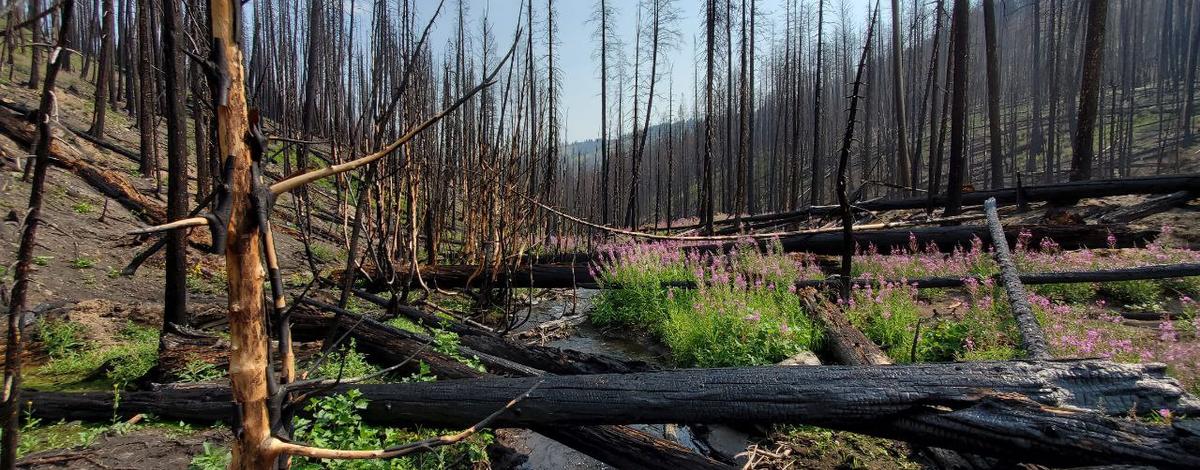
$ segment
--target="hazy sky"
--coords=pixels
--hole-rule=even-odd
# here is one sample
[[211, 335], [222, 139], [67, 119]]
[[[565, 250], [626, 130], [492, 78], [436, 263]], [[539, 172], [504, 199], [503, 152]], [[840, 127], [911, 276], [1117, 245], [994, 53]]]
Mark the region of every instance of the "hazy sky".
[[[560, 96], [566, 136], [569, 141], [583, 140], [598, 137], [600, 124], [599, 76], [599, 58], [594, 56], [598, 44], [593, 39], [595, 25], [589, 22], [597, 0], [555, 0], [557, 30], [556, 37], [556, 64], [562, 76]], [[693, 39], [703, 47], [703, 16], [704, 0], [677, 0], [675, 4], [681, 15], [675, 27], [679, 32], [679, 42], [673, 50], [667, 51], [660, 67], [670, 71], [658, 86], [660, 101], [656, 101], [654, 113], [666, 112], [666, 98], [669, 81], [673, 79], [677, 104], [682, 92], [690, 103], [693, 68], [702, 55], [693, 60]], [[464, 0], [468, 10], [468, 22], [477, 36], [481, 19], [485, 14], [493, 25], [497, 41], [504, 41], [523, 18], [521, 0]], [[612, 20], [625, 44], [625, 54], [632, 61], [638, 0], [608, 0], [619, 12]], [[782, 26], [785, 0], [759, 0], [758, 41], [760, 54], [765, 50], [773, 21]], [[446, 8], [431, 34], [431, 44], [437, 52], [443, 50], [454, 35], [456, 0], [447, 0]], [[836, 27], [838, 5], [844, 2], [853, 21], [865, 23], [871, 0], [827, 0], [826, 28]], [[535, 48], [544, 48], [545, 12], [546, 0], [534, 0], [535, 29], [544, 36], [535, 39]], [[437, 6], [438, 0], [416, 0], [419, 16], [427, 19]], [[887, 19], [887, 2], [883, 2], [882, 16]], [[800, 0], [801, 4], [815, 5], [815, 0]], [[643, 63], [643, 75], [648, 72]], [[615, 85], [610, 83], [610, 94]]]

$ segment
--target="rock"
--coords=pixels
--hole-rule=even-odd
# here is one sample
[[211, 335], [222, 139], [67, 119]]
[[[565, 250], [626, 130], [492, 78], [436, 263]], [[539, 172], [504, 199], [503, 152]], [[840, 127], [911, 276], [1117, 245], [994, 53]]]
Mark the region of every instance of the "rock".
[[781, 366], [817, 366], [821, 365], [820, 361], [815, 354], [810, 351], [805, 350], [778, 363]]

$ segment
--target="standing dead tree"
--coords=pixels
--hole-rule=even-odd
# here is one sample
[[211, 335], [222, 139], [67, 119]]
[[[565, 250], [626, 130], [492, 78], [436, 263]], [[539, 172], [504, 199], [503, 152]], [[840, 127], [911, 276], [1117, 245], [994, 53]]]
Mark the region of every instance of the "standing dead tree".
[[1099, 89], [1101, 84], [1102, 63], [1107, 16], [1108, 0], [1088, 0], [1088, 19], [1081, 76], [1078, 106], [1078, 123], [1073, 142], [1073, 150], [1070, 179], [1074, 181], [1091, 179], [1094, 153], [1095, 122], [1097, 118]]
[[[842, 141], [839, 158], [837, 187], [839, 204], [841, 209], [842, 233], [842, 250], [840, 272], [840, 292], [841, 298], [848, 301], [851, 297], [851, 276], [852, 260], [854, 252], [853, 233], [853, 226], [854, 220], [847, 191], [847, 168], [849, 163], [850, 149], [854, 134], [855, 121], [857, 113], [865, 66], [872, 41], [878, 13], [878, 1], [868, 26], [866, 40], [858, 63], [850, 97], [850, 102], [846, 126]], [[897, 7], [897, 1], [893, 0], [892, 7]], [[893, 19], [899, 17], [894, 12]]]
[[[143, 231], [158, 231], [206, 225], [212, 234], [213, 250], [225, 252], [228, 281], [228, 318], [232, 346], [229, 357], [231, 390], [239, 412], [231, 469], [264, 469], [276, 467], [278, 460], [287, 455], [335, 459], [366, 459], [389, 458], [461, 441], [476, 432], [515, 403], [519, 397], [488, 418], [458, 434], [374, 450], [341, 450], [304, 446], [276, 436], [291, 425], [284, 421], [295, 369], [287, 318], [279, 319], [279, 356], [284, 376], [276, 377], [266, 320], [270, 309], [284, 309], [281, 280], [269, 219], [275, 197], [319, 180], [374, 163], [400, 148], [464, 104], [477, 93], [495, 83], [497, 74], [516, 49], [516, 39], [500, 63], [478, 84], [435, 115], [414, 126], [389, 145], [358, 159], [297, 175], [269, 186], [264, 182], [260, 163], [267, 143], [257, 113], [248, 112], [240, 31], [241, 3], [237, 0], [210, 1], [213, 56], [210, 78], [217, 119], [216, 129], [219, 154], [225, 156], [223, 183], [212, 212], [202, 217], [179, 220]], [[268, 306], [263, 303], [263, 278], [269, 278], [273, 302]], [[262, 268], [264, 256], [269, 269], [265, 274]]]
[[63, 52], [71, 46], [69, 42], [75, 0], [64, 0], [61, 4], [62, 19], [56, 45], [50, 54], [38, 110], [34, 117], [38, 133], [34, 151], [33, 176], [28, 205], [14, 269], [14, 283], [9, 300], [6, 337], [3, 394], [3, 436], [0, 442], [0, 469], [11, 469], [15, 467], [20, 431], [19, 423], [22, 403], [20, 394], [22, 356], [24, 349], [23, 333], [27, 299], [31, 280], [32, 264], [38, 228], [41, 223], [41, 216], [47, 172], [50, 165], [50, 152], [54, 138], [51, 127], [52, 114], [56, 112], [57, 103], [55, 87], [58, 74], [68, 56]]

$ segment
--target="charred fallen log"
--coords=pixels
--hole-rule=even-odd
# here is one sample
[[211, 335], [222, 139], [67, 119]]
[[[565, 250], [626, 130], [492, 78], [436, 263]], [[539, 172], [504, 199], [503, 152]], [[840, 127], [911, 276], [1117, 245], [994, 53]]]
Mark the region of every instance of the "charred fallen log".
[[[987, 455], [1006, 456], [1019, 455], [1021, 461], [1068, 466], [1121, 463], [1155, 465], [1165, 468], [1193, 468], [1200, 464], [1200, 429], [1194, 421], [1178, 420], [1168, 425], [1147, 424], [1115, 416], [1167, 409], [1178, 415], [1196, 414], [1200, 404], [1164, 373], [1164, 366], [1119, 364], [1103, 361], [1018, 361], [858, 367], [765, 367], [726, 369], [696, 369], [638, 373], [440, 381], [435, 383], [356, 385], [370, 403], [363, 418], [377, 424], [425, 423], [452, 427], [472, 424], [540, 381], [537, 390], [494, 424], [498, 426], [530, 427], [683, 422], [722, 423], [795, 423], [816, 425]], [[228, 389], [216, 384], [122, 393], [117, 415], [152, 413], [165, 418], [207, 422], [231, 415]], [[113, 412], [111, 392], [62, 393], [29, 391], [34, 416], [50, 419], [111, 419]]]
[[[460, 354], [466, 357], [476, 356], [491, 369], [512, 375], [529, 375], [529, 368], [560, 375], [644, 372], [656, 369], [644, 361], [628, 361], [602, 355], [552, 347], [522, 345], [497, 336], [459, 333]], [[330, 327], [349, 332], [359, 346], [382, 360], [398, 362], [431, 342], [429, 338], [346, 311], [335, 321], [334, 316], [303, 309], [293, 312], [293, 323], [296, 338], [323, 337]], [[303, 303], [331, 312], [339, 311], [337, 307], [304, 298]], [[462, 377], [459, 373], [449, 379]], [[458, 368], [448, 367], [449, 372]]]
[[1135, 205], [1121, 208], [1104, 215], [1099, 219], [1103, 223], [1126, 223], [1153, 215], [1187, 203], [1200, 196], [1200, 192], [1194, 189], [1188, 190], [1183, 190], [1150, 199]]
[[[1092, 225], [1070, 226], [1038, 225], [1015, 225], [1005, 228], [1005, 234], [1013, 244], [1023, 230], [1033, 234], [1028, 243], [1036, 247], [1045, 238], [1051, 238], [1067, 249], [1108, 247], [1110, 233], [1117, 241], [1117, 247], [1128, 248], [1143, 246], [1158, 235], [1158, 230], [1136, 229], [1123, 225]], [[921, 227], [908, 230], [884, 230], [856, 232], [855, 237], [859, 249], [867, 250], [872, 245], [880, 253], [887, 254], [908, 248], [912, 236], [921, 244], [933, 243], [940, 251], [948, 253], [956, 249], [969, 247], [977, 237], [990, 247], [990, 235], [986, 226]], [[496, 287], [597, 288], [597, 281], [585, 264], [575, 265], [538, 265], [518, 267], [506, 273], [500, 273], [491, 285]], [[421, 277], [430, 287], [455, 288], [482, 286], [487, 275], [480, 267], [472, 265], [425, 267], [421, 269]], [[807, 252], [820, 255], [839, 255], [843, 242], [841, 233], [820, 233], [787, 237], [779, 240], [784, 252]], [[704, 251], [727, 251], [735, 248], [734, 242], [717, 245], [700, 245], [689, 248]], [[385, 286], [368, 286], [380, 290]], [[774, 243], [764, 241], [763, 246]], [[412, 287], [416, 287], [414, 278]]]
[[[679, 445], [624, 426], [559, 427], [539, 426], [536, 431], [601, 461], [622, 468], [642, 468], [664, 470], [677, 470], [681, 468], [717, 469], [730, 470], [730, 466], [693, 452]], [[435, 360], [426, 363], [435, 375], [448, 378], [454, 376], [483, 377], [483, 373], [470, 368], [462, 369], [461, 364], [446, 366], [452, 359], [427, 349], [432, 340], [343, 310], [335, 327], [347, 332], [358, 341], [358, 346], [365, 349], [376, 358], [394, 363], [413, 355], [422, 361]], [[527, 347], [511, 344], [501, 348], [499, 343], [489, 340], [490, 350], [511, 357], [536, 358], [536, 362], [564, 373], [592, 373], [597, 370], [628, 370], [649, 365], [635, 362], [629, 364], [601, 356], [549, 348]], [[517, 376], [542, 376], [547, 371], [471, 349], [465, 345], [459, 348], [460, 355], [477, 358], [494, 371]], [[306, 310], [296, 310], [291, 317], [300, 331], [325, 330], [334, 318]], [[315, 303], [326, 309], [338, 308], [306, 300], [310, 304]], [[467, 343], [472, 337], [460, 335], [460, 342]], [[481, 335], [483, 339], [500, 340]]]
[[[144, 221], [151, 224], [160, 224], [166, 220], [165, 206], [142, 194], [119, 172], [104, 169], [83, 160], [72, 150], [56, 139], [50, 146], [51, 157], [54, 164], [75, 174], [104, 195], [115, 200]], [[24, 118], [7, 111], [0, 111], [0, 131], [19, 143], [25, 145], [31, 145], [36, 138], [34, 128]]]
[[1011, 257], [1003, 228], [999, 220], [995, 199], [988, 199], [984, 204], [991, 238], [995, 247], [994, 258], [1000, 270], [999, 277], [1008, 297], [1011, 311], [1015, 319], [1022, 341], [1022, 346], [1029, 358], [1046, 359], [1051, 358], [1048, 343], [1029, 302], [1028, 297], [1018, 271]]
[[[1025, 202], [1054, 202], [1132, 194], [1163, 194], [1200, 188], [1200, 175], [1189, 174], [1092, 180], [1043, 185], [1026, 186], [1019, 188], [1005, 188], [964, 193], [962, 197], [962, 205], [980, 205], [989, 198], [996, 198], [999, 206], [1016, 205], [1019, 199]], [[741, 223], [784, 222], [801, 220], [807, 217], [837, 215], [839, 206], [814, 206], [793, 211], [753, 215], [741, 217]], [[871, 211], [881, 211], [925, 208], [931, 203], [928, 197], [885, 200], [884, 199], [861, 201], [853, 204], [856, 209]], [[945, 204], [945, 195], [934, 196], [932, 204], [937, 207]], [[722, 226], [735, 223], [735, 218], [714, 221], [714, 225]], [[686, 226], [678, 229], [692, 229], [698, 227]]]

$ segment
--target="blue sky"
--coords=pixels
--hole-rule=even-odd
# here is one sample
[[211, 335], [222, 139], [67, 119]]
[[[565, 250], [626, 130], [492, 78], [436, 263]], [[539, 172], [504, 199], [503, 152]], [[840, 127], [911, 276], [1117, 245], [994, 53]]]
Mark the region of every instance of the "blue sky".
[[[593, 56], [597, 46], [593, 38], [594, 25], [588, 22], [597, 0], [556, 0], [556, 61], [562, 77], [560, 96], [567, 140], [573, 141], [598, 137], [600, 124], [599, 75], [599, 58]], [[663, 101], [655, 102], [656, 113], [665, 111], [667, 80], [674, 80], [676, 102], [680, 93], [691, 94], [693, 59], [693, 37], [702, 42], [704, 0], [677, 0], [675, 4], [681, 14], [676, 28], [680, 33], [679, 44], [667, 54], [662, 65], [671, 72], [659, 84]], [[465, 0], [468, 11], [468, 22], [477, 34], [481, 18], [486, 15], [492, 23], [497, 39], [508, 36], [522, 16], [520, 0]], [[634, 0], [608, 0], [619, 11], [613, 22], [625, 43], [626, 55], [632, 60], [638, 1]], [[765, 48], [772, 22], [783, 23], [785, 0], [758, 0], [759, 19], [758, 38], [760, 55]], [[446, 8], [431, 34], [431, 43], [436, 52], [442, 50], [455, 33], [454, 11], [457, 7], [456, 0], [447, 0]], [[827, 0], [826, 28], [836, 27], [838, 5], [844, 3], [853, 21], [865, 23], [871, 0]], [[535, 30], [544, 31], [546, 0], [534, 0]], [[438, 0], [417, 0], [418, 15], [426, 19], [437, 6]], [[800, 0], [802, 5], [815, 6], [815, 0]], [[884, 1], [882, 14], [886, 19], [888, 2]]]

